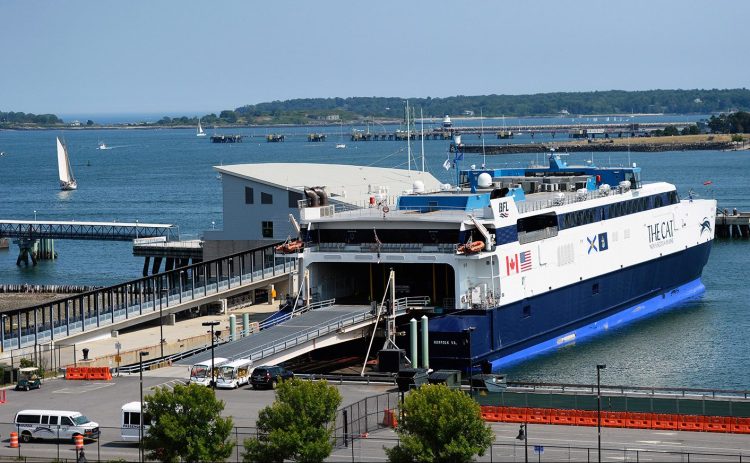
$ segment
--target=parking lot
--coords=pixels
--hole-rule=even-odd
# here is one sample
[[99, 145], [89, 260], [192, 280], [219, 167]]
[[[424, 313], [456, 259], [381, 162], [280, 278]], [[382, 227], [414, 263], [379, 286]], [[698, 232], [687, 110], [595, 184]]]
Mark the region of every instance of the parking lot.
[[[138, 461], [137, 444], [122, 442], [120, 436], [121, 406], [128, 402], [139, 400], [140, 386], [139, 375], [115, 376], [112, 381], [68, 381], [60, 379], [46, 381], [40, 389], [28, 391], [6, 390], [6, 404], [0, 405], [0, 460], [6, 460], [10, 457], [24, 457], [43, 460], [62, 459], [76, 459], [75, 447], [72, 441], [36, 441], [26, 444], [20, 442], [20, 448], [10, 448], [9, 434], [17, 429], [13, 423], [16, 412], [25, 409], [46, 409], [79, 411], [100, 425], [101, 437], [98, 441], [86, 441], [85, 450], [88, 459]], [[248, 386], [233, 390], [216, 390], [217, 396], [225, 402], [224, 416], [232, 416], [236, 427], [235, 438], [240, 442], [255, 433], [255, 422], [260, 410], [273, 402], [275, 394], [274, 390], [254, 390]], [[187, 367], [170, 367], [143, 373], [144, 398], [155, 387], [186, 383], [188, 372]], [[343, 398], [342, 405], [355, 402], [363, 398], [384, 392], [394, 386], [354, 384], [338, 386]], [[235, 460], [237, 455], [230, 459]]]

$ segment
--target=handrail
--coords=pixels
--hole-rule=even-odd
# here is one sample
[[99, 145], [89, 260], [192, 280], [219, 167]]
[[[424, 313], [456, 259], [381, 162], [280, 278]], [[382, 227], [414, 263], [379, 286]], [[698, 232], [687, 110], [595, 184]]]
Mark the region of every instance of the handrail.
[[[750, 390], [727, 390], [696, 388], [647, 387], [641, 386], [619, 385], [600, 385], [602, 391], [618, 392], [623, 395], [627, 392], [634, 393], [647, 393], [651, 395], [661, 394], [668, 395], [673, 395], [678, 394], [682, 396], [691, 395], [710, 395], [713, 397], [722, 397], [743, 396], [744, 399], [750, 398]], [[589, 384], [561, 383], [521, 382], [509, 381], [507, 383], [508, 387], [527, 389], [534, 391], [543, 389], [548, 391], [556, 389], [561, 391], [588, 390], [594, 391], [597, 386]]]

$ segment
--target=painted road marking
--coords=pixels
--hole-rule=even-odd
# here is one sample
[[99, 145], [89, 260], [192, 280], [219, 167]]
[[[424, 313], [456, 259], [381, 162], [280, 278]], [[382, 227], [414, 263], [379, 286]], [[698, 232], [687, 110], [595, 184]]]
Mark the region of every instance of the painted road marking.
[[110, 383], [86, 384], [79, 386], [75, 387], [63, 388], [58, 390], [52, 391], [53, 393], [68, 394], [78, 394], [87, 393], [95, 390], [100, 389], [114, 385], [116, 383]]

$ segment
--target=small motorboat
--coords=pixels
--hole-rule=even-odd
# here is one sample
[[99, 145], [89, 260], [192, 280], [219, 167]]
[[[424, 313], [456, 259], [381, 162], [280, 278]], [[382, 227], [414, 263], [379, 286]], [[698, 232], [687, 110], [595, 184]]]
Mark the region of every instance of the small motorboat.
[[503, 392], [506, 390], [507, 386], [505, 375], [501, 374], [477, 374], [472, 376], [471, 377], [471, 387], [474, 389], [485, 389], [489, 392]]

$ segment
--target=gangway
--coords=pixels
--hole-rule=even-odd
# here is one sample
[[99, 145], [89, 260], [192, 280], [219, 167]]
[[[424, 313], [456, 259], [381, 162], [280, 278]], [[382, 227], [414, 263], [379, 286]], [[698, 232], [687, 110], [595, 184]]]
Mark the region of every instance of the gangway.
[[[338, 305], [331, 300], [301, 311], [296, 311], [294, 317], [290, 316], [274, 325], [251, 335], [216, 347], [213, 355], [227, 358], [231, 360], [243, 358], [251, 359], [254, 366], [284, 362], [310, 351], [364, 337], [376, 323], [377, 313], [371, 305]], [[395, 300], [395, 315], [403, 315], [410, 309], [427, 307], [430, 302], [429, 297], [409, 297]], [[176, 363], [180, 365], [190, 365], [211, 358], [211, 351], [205, 351]]]
[[295, 257], [275, 254], [274, 250], [276, 243], [265, 246], [111, 286], [46, 302], [30, 307], [5, 311], [0, 318], [0, 345], [2, 349], [21, 348], [64, 340], [68, 342], [106, 334], [110, 331], [132, 326], [195, 307], [276, 283], [288, 280], [298, 264]]

